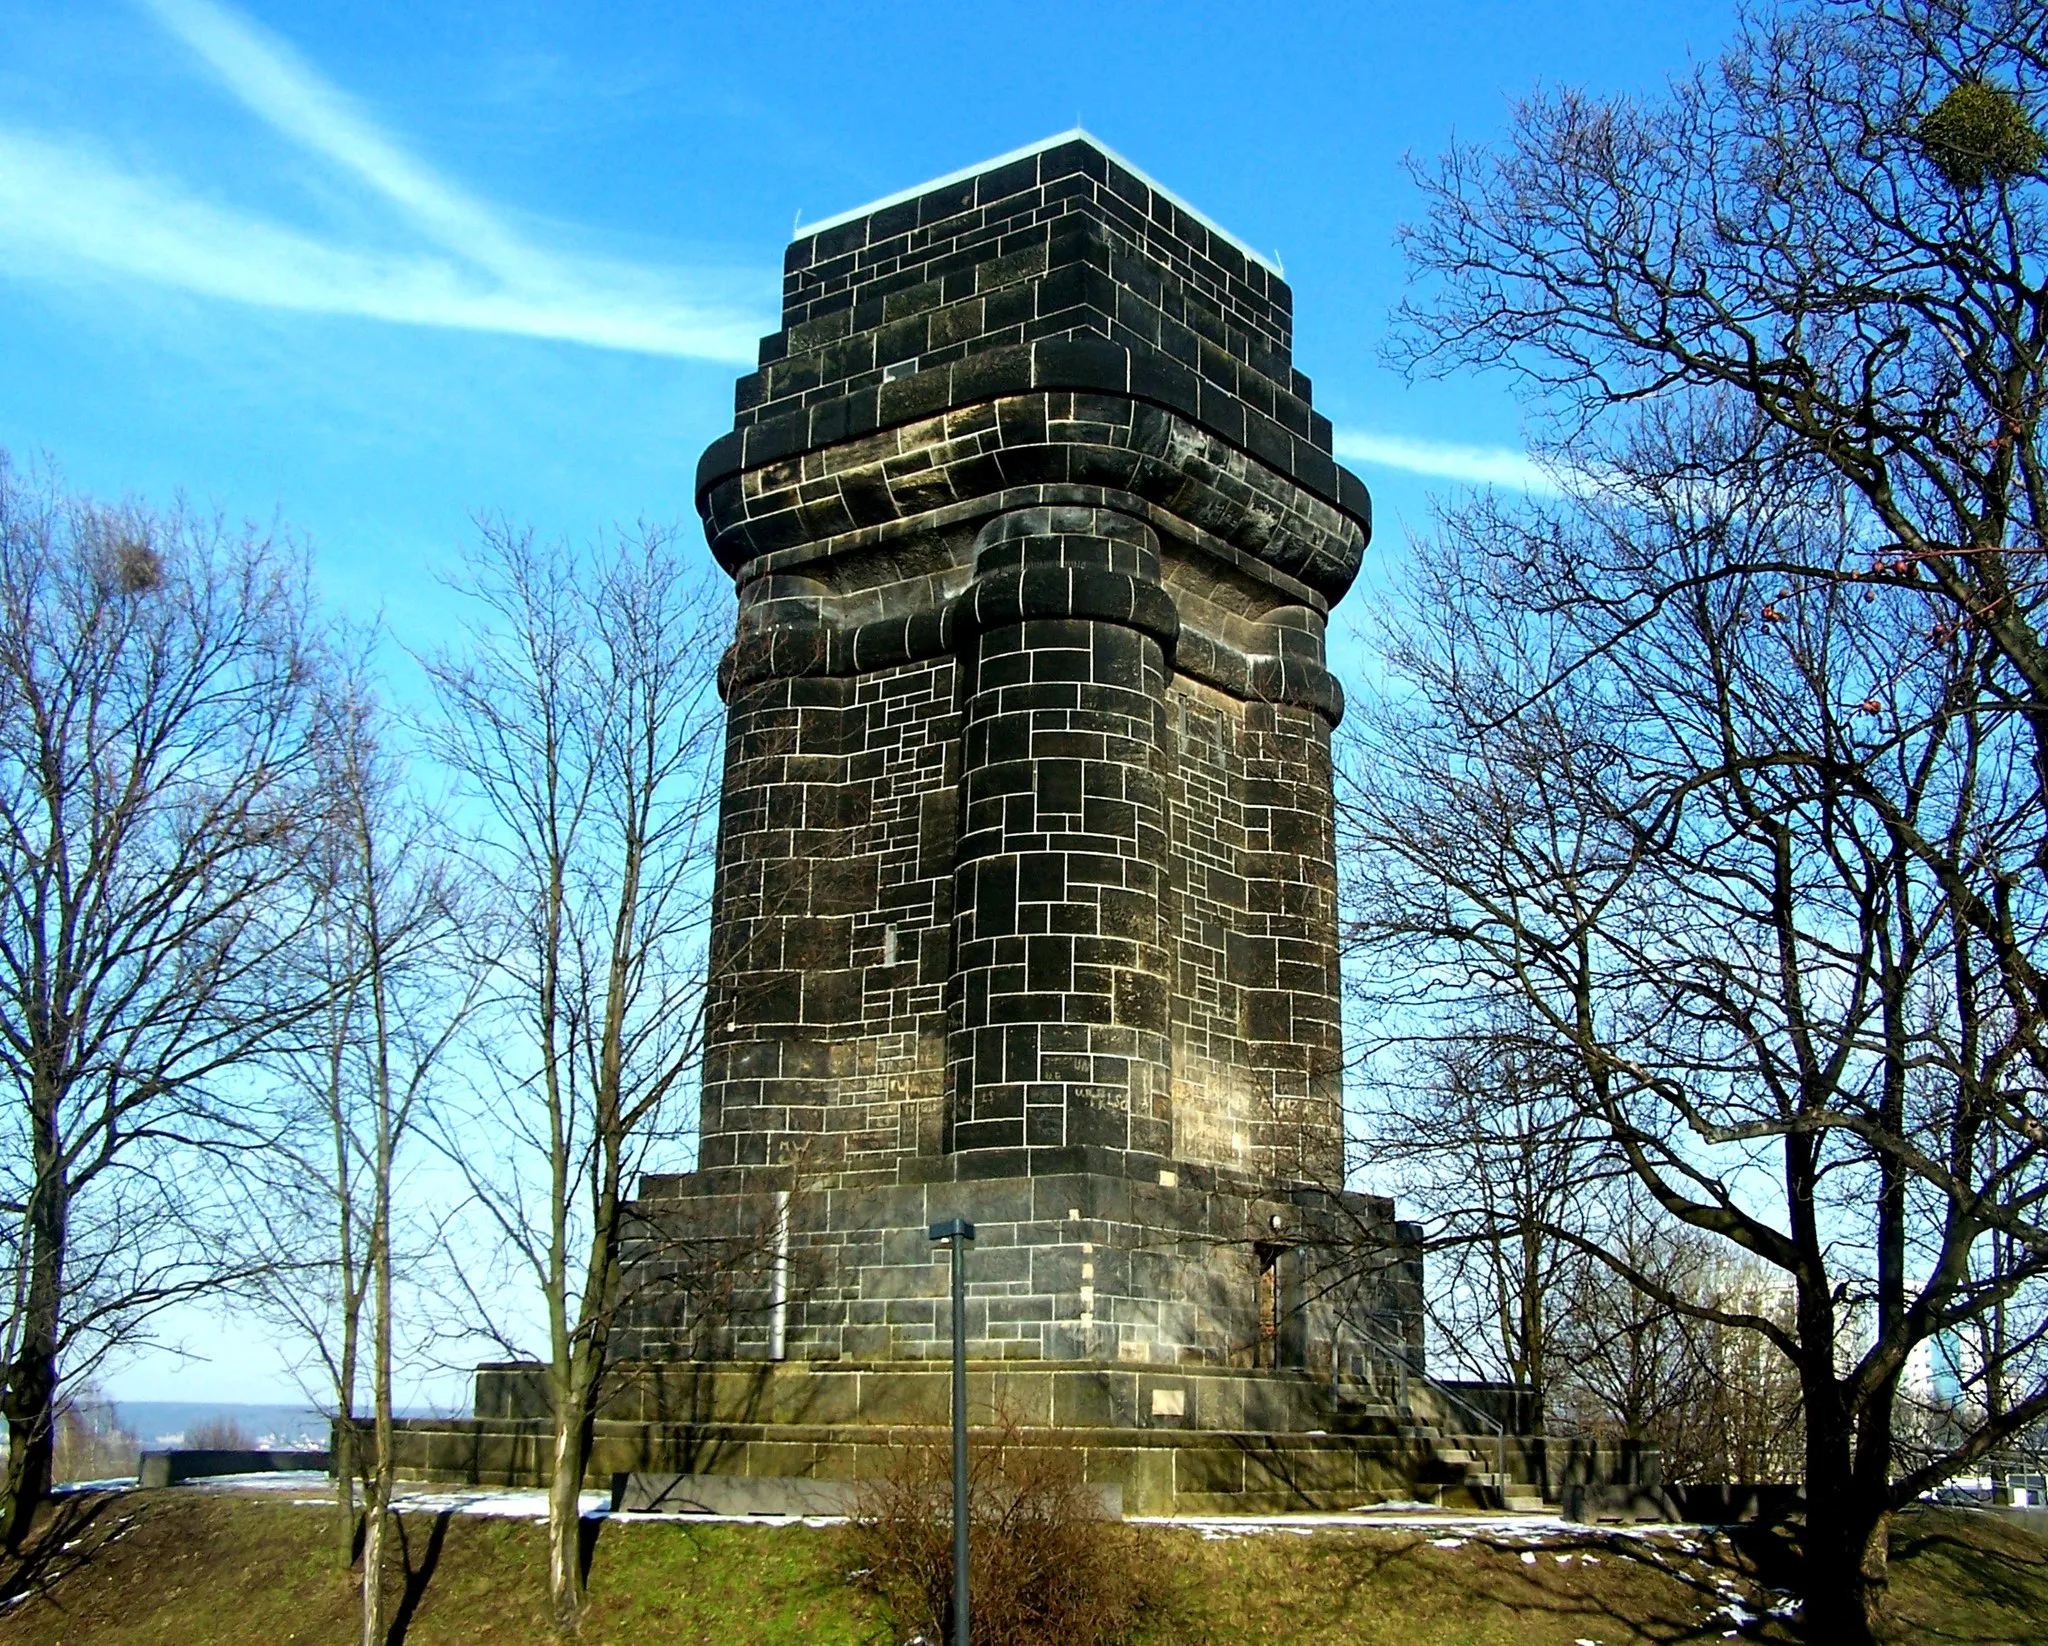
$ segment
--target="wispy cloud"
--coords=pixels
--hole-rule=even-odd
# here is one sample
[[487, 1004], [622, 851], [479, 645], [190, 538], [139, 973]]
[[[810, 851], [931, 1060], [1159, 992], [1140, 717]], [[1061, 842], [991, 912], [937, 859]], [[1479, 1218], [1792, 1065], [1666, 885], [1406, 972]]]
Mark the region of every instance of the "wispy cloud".
[[0, 254], [55, 273], [80, 264], [213, 297], [277, 308], [566, 340], [607, 348], [733, 362], [750, 362], [765, 320], [703, 294], [710, 282], [688, 272], [561, 254], [523, 234], [490, 206], [439, 176], [387, 134], [286, 45], [214, 0], [139, 0], [166, 28], [195, 53], [227, 91], [268, 126], [369, 191], [409, 229], [413, 245], [392, 252], [323, 237], [253, 211], [216, 203], [172, 179], [118, 164], [89, 143], [0, 128]]
[[1557, 474], [1547, 469], [1525, 451], [1513, 448], [1469, 445], [1340, 429], [1334, 435], [1334, 452], [1342, 460], [1468, 483], [1512, 488], [1543, 496], [1562, 496], [1564, 488]]

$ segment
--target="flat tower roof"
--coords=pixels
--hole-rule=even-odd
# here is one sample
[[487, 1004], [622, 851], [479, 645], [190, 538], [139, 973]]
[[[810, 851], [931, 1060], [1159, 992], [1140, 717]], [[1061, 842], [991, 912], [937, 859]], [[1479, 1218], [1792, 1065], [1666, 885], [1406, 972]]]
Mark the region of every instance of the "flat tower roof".
[[799, 240], [811, 237], [996, 168], [1072, 142], [1083, 141], [1228, 244], [1272, 274], [1284, 280], [1284, 270], [1274, 257], [1260, 252], [1079, 126], [978, 163], [959, 169], [801, 227], [795, 238]]

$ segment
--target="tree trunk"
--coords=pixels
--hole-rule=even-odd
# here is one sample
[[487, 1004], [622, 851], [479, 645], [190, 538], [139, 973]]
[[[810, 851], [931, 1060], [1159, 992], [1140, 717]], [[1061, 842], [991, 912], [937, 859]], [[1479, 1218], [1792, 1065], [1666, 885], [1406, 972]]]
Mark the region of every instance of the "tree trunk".
[[1806, 1639], [1850, 1646], [1870, 1646], [1880, 1638], [1888, 1589], [1888, 1556], [1889, 1512], [1880, 1505], [1855, 1501], [1853, 1496], [1831, 1494], [1824, 1506], [1808, 1481], [1809, 1498], [1804, 1543], [1805, 1591], [1803, 1622]]
[[1804, 1631], [1808, 1639], [1850, 1646], [1873, 1646], [1886, 1601], [1889, 1516], [1884, 1480], [1860, 1479], [1852, 1428], [1828, 1350], [1807, 1346], [1813, 1363], [1801, 1368], [1807, 1427], [1806, 1464], [1807, 1509], [1803, 1542], [1804, 1586]]
[[[381, 1480], [366, 1493], [364, 1512], [364, 1537], [362, 1579], [362, 1646], [386, 1646], [387, 1626], [384, 1601], [384, 1572], [389, 1514], [385, 1495], [379, 1488]], [[382, 1462], [377, 1465], [379, 1477], [383, 1474]]]
[[390, 1523], [395, 1467], [394, 1439], [392, 1258], [391, 1253], [391, 1178], [394, 1147], [388, 1066], [382, 1049], [385, 1041], [381, 967], [377, 974], [379, 1041], [377, 1153], [371, 1245], [369, 1294], [372, 1310], [372, 1394], [375, 1456], [365, 1478], [366, 1518], [363, 1581], [363, 1646], [385, 1646], [384, 1548]]
[[[555, 1626], [563, 1634], [573, 1633], [580, 1621], [585, 1599], [580, 1530], [580, 1498], [590, 1439], [587, 1390], [558, 1391], [555, 1411], [554, 1464], [549, 1490], [549, 1529], [548, 1574]], [[581, 1365], [572, 1369], [572, 1380], [580, 1381]]]
[[5, 1504], [0, 1509], [0, 1544], [10, 1554], [19, 1553], [29, 1534], [37, 1509], [47, 1496], [51, 1485], [54, 1447], [54, 1397], [57, 1379], [56, 1355], [41, 1322], [31, 1322], [23, 1345], [9, 1369], [6, 1408], [8, 1439]]
[[337, 1415], [332, 1463], [336, 1484], [337, 1532], [341, 1562], [345, 1568], [354, 1563], [358, 1528], [356, 1489], [362, 1449], [355, 1408], [362, 1300], [352, 1243], [353, 1195], [349, 1139], [341, 1087], [346, 1042], [338, 1038], [330, 1047], [328, 1102], [332, 1125], [339, 1220], [341, 1342], [336, 1375]]
[[336, 1485], [336, 1519], [335, 1532], [341, 1564], [346, 1567], [354, 1563], [357, 1526], [357, 1504], [355, 1488], [360, 1451], [352, 1402], [343, 1402], [333, 1425], [333, 1454], [331, 1463]]
[[35, 1131], [36, 1181], [27, 1218], [28, 1272], [17, 1354], [8, 1369], [3, 1408], [9, 1429], [4, 1504], [0, 1504], [0, 1544], [9, 1554], [19, 1553], [52, 1483], [63, 1262], [68, 1222], [68, 1187], [62, 1174], [54, 1121], [55, 1103], [40, 1094], [32, 1109]]
[[374, 1309], [372, 1387], [373, 1411], [373, 1456], [364, 1474], [364, 1552], [362, 1576], [362, 1646], [385, 1646], [388, 1627], [385, 1602], [384, 1574], [395, 1472], [391, 1329], [391, 1282], [389, 1258], [388, 1151], [382, 1150], [376, 1232], [372, 1256]]

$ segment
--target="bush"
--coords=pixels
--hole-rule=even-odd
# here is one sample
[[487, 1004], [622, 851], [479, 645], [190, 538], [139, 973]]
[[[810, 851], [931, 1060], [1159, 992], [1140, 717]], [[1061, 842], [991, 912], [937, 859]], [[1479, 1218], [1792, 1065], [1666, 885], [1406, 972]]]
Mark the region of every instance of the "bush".
[[[1110, 1517], [1084, 1482], [1078, 1457], [1066, 1450], [1027, 1443], [1007, 1421], [970, 1443], [969, 1517], [972, 1638], [978, 1646], [1112, 1646], [1126, 1639], [1160, 1601], [1157, 1573], [1143, 1565], [1133, 1531]], [[949, 1439], [919, 1441], [900, 1449], [883, 1478], [864, 1482], [854, 1533], [870, 1586], [899, 1627], [935, 1645], [950, 1640], [953, 1580], [950, 1443]]]

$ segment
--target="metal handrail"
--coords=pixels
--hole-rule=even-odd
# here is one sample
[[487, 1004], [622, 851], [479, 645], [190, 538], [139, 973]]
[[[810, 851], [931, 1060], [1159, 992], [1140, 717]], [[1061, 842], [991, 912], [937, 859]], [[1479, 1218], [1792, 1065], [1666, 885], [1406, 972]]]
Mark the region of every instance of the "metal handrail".
[[1496, 1481], [1504, 1491], [1506, 1483], [1505, 1450], [1506, 1424], [1472, 1405], [1444, 1384], [1410, 1365], [1405, 1348], [1392, 1345], [1371, 1328], [1347, 1319], [1338, 1321], [1332, 1345], [1332, 1398], [1334, 1403], [1341, 1358], [1337, 1351], [1338, 1340], [1347, 1333], [1369, 1351], [1375, 1348], [1393, 1360], [1398, 1372], [1398, 1410], [1405, 1419], [1413, 1416], [1407, 1390], [1408, 1377], [1414, 1376], [1466, 1415], [1492, 1429], [1496, 1436]]

